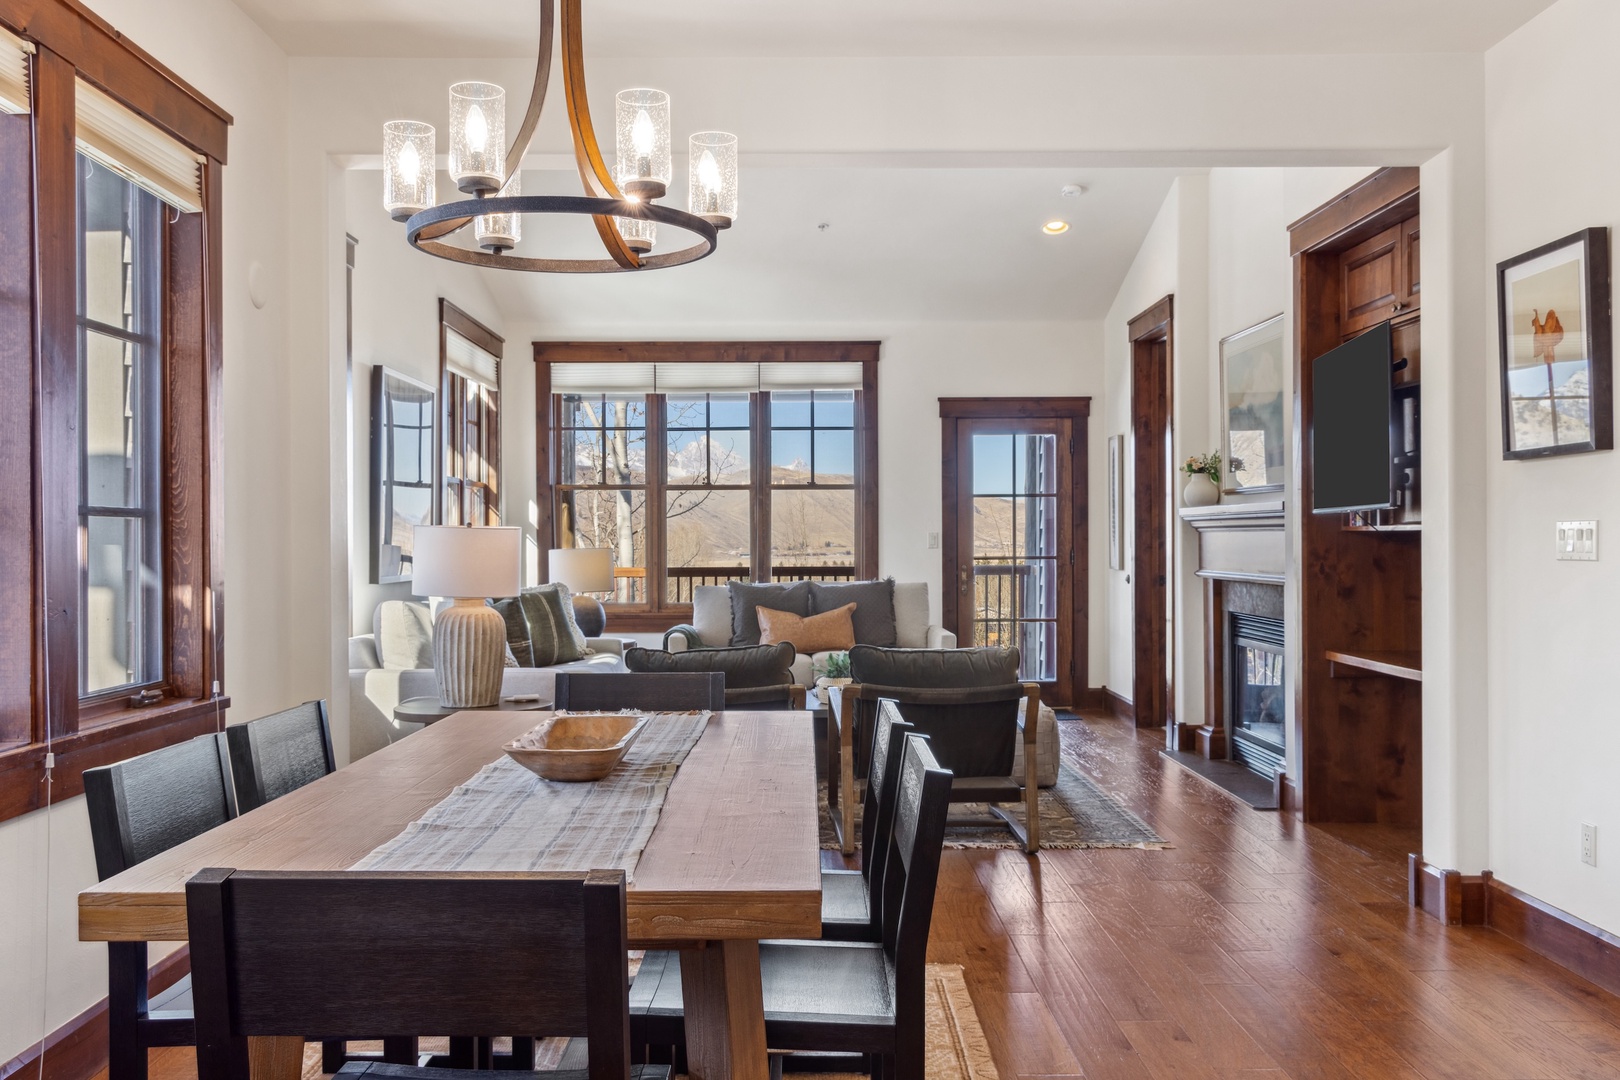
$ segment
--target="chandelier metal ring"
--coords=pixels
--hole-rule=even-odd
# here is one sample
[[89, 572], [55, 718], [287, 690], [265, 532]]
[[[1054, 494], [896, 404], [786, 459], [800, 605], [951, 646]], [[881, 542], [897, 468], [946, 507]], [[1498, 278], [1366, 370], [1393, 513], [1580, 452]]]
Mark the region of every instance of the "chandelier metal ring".
[[[668, 268], [698, 261], [715, 252], [719, 230], [701, 216], [654, 204], [583, 196], [520, 195], [486, 197], [433, 206], [416, 213], [406, 223], [406, 240], [415, 248], [436, 256], [472, 265], [552, 273], [607, 273]], [[640, 256], [637, 266], [627, 267], [612, 259], [573, 259], [535, 258], [487, 252], [438, 242], [445, 226], [453, 231], [479, 214], [566, 214], [596, 217], [644, 218], [697, 235], [700, 242], [675, 251]]]

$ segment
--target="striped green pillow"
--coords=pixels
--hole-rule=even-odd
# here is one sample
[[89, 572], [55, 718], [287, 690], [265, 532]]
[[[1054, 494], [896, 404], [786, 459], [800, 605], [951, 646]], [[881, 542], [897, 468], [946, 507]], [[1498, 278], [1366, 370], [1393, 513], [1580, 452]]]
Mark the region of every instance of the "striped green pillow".
[[493, 604], [506, 622], [508, 646], [520, 667], [544, 667], [573, 662], [583, 658], [586, 651], [585, 638], [576, 621], [570, 592], [564, 584], [555, 583], [522, 590], [519, 596], [500, 600]]

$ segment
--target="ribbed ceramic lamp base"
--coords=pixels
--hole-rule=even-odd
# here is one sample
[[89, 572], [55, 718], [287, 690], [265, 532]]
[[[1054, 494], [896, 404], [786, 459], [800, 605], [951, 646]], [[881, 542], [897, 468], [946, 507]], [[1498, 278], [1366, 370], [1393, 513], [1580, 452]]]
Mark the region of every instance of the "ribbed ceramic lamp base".
[[456, 599], [451, 606], [444, 609], [435, 620], [433, 632], [434, 659], [441, 705], [452, 708], [482, 708], [499, 704], [504, 667], [505, 622], [501, 615], [481, 599]]

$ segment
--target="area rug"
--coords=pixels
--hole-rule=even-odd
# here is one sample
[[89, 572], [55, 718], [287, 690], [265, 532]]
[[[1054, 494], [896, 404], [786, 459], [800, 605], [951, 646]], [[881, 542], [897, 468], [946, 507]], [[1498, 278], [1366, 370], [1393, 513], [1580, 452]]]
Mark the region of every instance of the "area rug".
[[[1000, 1080], [986, 1038], [975, 1009], [960, 965], [927, 964], [925, 984], [927, 1025], [926, 1040], [926, 1080]], [[556, 1070], [568, 1048], [569, 1040], [546, 1040], [537, 1049], [536, 1070]], [[319, 1043], [308, 1043], [305, 1050], [303, 1080], [324, 1080]], [[796, 1080], [819, 1077], [823, 1080], [856, 1080], [856, 1074], [793, 1073]], [[445, 1040], [423, 1039], [422, 1050], [443, 1052]], [[351, 1050], [380, 1050], [380, 1043], [350, 1043]]]
[[[1065, 850], [1109, 848], [1163, 849], [1171, 846], [1142, 819], [1066, 763], [1061, 764], [1056, 786], [1039, 791], [1041, 832], [1039, 838], [1042, 849]], [[960, 849], [1018, 849], [1022, 846], [1004, 825], [961, 824], [948, 826], [944, 847]], [[989, 817], [986, 804], [962, 803], [950, 806], [951, 819]], [[820, 823], [820, 845], [823, 850], [839, 850], [829, 814], [822, 813]], [[1023, 823], [1025, 811], [1022, 803], [1003, 805], [1017, 821]], [[857, 847], [862, 809], [858, 801], [855, 807]], [[820, 784], [819, 805], [826, 808], [826, 784]]]

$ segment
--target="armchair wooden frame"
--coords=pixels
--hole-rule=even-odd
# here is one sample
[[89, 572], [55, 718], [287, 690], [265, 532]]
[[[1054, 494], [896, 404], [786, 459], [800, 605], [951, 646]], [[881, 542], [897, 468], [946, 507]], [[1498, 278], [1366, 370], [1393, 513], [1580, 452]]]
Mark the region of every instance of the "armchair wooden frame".
[[[857, 702], [891, 697], [904, 704], [894, 688], [853, 684], [828, 688], [827, 743], [828, 813], [843, 856], [853, 856], [856, 837], [854, 814], [858, 794], [856, 790]], [[1006, 825], [1030, 855], [1039, 851], [1040, 835], [1037, 734], [1040, 706], [1040, 689], [1037, 683], [1024, 682], [1023, 687], [1024, 700], [1019, 719], [1019, 735], [1023, 748], [1022, 797], [1025, 805], [1027, 828], [995, 802], [989, 803], [994, 822]], [[985, 801], [979, 793], [954, 794], [952, 801]]]

